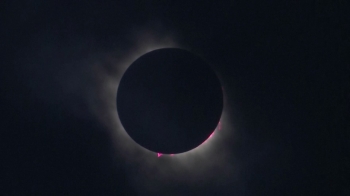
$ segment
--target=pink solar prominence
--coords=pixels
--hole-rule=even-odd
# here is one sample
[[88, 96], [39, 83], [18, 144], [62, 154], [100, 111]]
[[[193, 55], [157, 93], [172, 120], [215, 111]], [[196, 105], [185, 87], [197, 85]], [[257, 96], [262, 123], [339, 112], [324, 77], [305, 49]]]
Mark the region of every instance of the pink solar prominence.
[[[207, 141], [206, 139], [203, 143], [207, 142], [210, 138], [214, 135], [215, 131], [221, 130], [221, 122], [219, 121], [217, 128], [213, 131], [207, 139]], [[159, 158], [160, 157], [164, 155], [161, 153], [157, 153], [157, 157]], [[174, 154], [170, 154], [170, 156], [174, 156]]]

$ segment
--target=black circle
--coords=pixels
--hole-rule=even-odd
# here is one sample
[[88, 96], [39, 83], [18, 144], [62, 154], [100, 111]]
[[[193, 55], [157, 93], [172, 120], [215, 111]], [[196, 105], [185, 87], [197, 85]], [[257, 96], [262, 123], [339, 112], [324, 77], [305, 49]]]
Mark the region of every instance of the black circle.
[[183, 49], [171, 48], [165, 48], [152, 51], [140, 57], [130, 65], [122, 77], [118, 88], [117, 97], [117, 109], [120, 120], [127, 133], [137, 143], [145, 148], [155, 152], [170, 154], [180, 153], [185, 152], [197, 147], [206, 140], [215, 129], [220, 119], [223, 107], [223, 95], [221, 85], [219, 79], [209, 65], [201, 58]]

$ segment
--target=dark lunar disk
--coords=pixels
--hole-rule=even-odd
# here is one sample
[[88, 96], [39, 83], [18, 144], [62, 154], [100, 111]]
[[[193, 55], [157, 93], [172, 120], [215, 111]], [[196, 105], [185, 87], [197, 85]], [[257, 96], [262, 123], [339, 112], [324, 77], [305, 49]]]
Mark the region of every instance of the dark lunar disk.
[[195, 148], [204, 142], [216, 128], [220, 119], [223, 107], [223, 94], [220, 82], [215, 73], [207, 63], [197, 56], [185, 50], [172, 48], [154, 50], [144, 55], [139, 58], [127, 69], [120, 82], [117, 94], [117, 109], [120, 120], [126, 131], [133, 140], [143, 147], [152, 151], [167, 154], [172, 154], [185, 152]]

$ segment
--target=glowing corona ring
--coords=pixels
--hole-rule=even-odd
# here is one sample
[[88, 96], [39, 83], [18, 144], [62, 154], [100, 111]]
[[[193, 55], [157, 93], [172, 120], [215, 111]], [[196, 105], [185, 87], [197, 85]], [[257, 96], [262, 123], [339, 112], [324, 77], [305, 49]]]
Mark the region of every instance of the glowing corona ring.
[[[149, 38], [143, 40], [147, 40], [141, 44], [137, 44], [136, 48], [133, 53], [129, 54], [130, 56], [122, 61], [122, 63], [118, 65], [119, 69], [118, 68], [118, 73], [115, 78], [116, 85], [114, 85], [113, 89], [117, 89], [119, 81], [128, 67], [137, 59], [144, 54], [158, 49], [167, 48], [181, 48], [185, 49], [178, 44], [173, 40], [169, 38], [165, 38], [161, 40], [157, 40], [153, 38], [148, 37]], [[222, 88], [224, 95], [224, 107], [222, 115], [220, 121], [217, 126], [217, 127], [209, 137], [206, 141], [196, 148], [190, 151], [184, 153], [176, 154], [164, 155], [161, 153], [155, 153], [142, 148], [137, 148], [137, 151], [142, 151], [147, 154], [150, 153], [155, 154], [155, 157], [172, 157], [181, 158], [187, 155], [190, 156], [199, 153], [215, 143], [216, 137], [213, 137], [214, 135], [219, 137], [218, 130], [221, 130], [223, 125], [225, 126], [225, 119], [224, 121], [225, 113], [225, 97], [224, 88]], [[116, 111], [113, 111], [114, 118], [116, 122], [112, 123], [114, 124], [117, 123], [116, 135], [122, 135], [129, 140], [132, 139], [127, 135], [125, 131], [121, 125]], [[128, 141], [131, 143], [135, 144], [134, 141]], [[147, 37], [147, 36], [144, 35], [140, 37]], [[117, 96], [115, 95], [112, 97], [114, 98]], [[133, 154], [133, 152], [130, 153]]]
[[[152, 31], [148, 32], [142, 31], [142, 35], [135, 35], [136, 44], [133, 50], [125, 55], [120, 59], [113, 58], [114, 54], [108, 54], [110, 59], [108, 63], [114, 67], [102, 71], [99, 64], [96, 67], [95, 75], [97, 75], [101, 85], [95, 94], [99, 96], [97, 98], [101, 104], [94, 107], [93, 109], [100, 121], [112, 134], [116, 156], [130, 164], [141, 169], [135, 176], [130, 178], [134, 179], [145, 178], [144, 182], [150, 183], [139, 184], [147, 189], [153, 186], [154, 180], [161, 179], [164, 181], [170, 181], [178, 183], [190, 183], [199, 179], [207, 178], [207, 175], [212, 173], [211, 171], [215, 170], [215, 177], [218, 182], [223, 179], [222, 176], [230, 174], [233, 171], [232, 164], [227, 161], [229, 154], [229, 149], [224, 147], [231, 144], [226, 142], [231, 136], [233, 132], [229, 120], [226, 98], [226, 94], [224, 89], [225, 83], [221, 80], [223, 96], [223, 110], [218, 124], [216, 128], [206, 141], [196, 148], [184, 153], [176, 154], [164, 155], [150, 151], [138, 145], [130, 137], [126, 132], [121, 124], [116, 107], [116, 90], [123, 75], [127, 68], [138, 58], [144, 54], [157, 49], [166, 48], [176, 48], [185, 49], [191, 51], [188, 47], [184, 47], [179, 44], [170, 36], [159, 39], [154, 37]], [[181, 177], [191, 170], [191, 178]], [[220, 80], [220, 74], [214, 69], [217, 74]]]

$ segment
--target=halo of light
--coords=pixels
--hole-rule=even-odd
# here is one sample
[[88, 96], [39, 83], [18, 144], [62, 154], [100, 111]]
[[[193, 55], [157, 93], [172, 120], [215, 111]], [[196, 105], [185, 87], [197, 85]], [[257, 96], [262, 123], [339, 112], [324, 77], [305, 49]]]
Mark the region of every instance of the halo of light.
[[[130, 165], [141, 168], [135, 175], [135, 181], [140, 182], [143, 180], [136, 180], [142, 178], [149, 178], [146, 182], [156, 181], [161, 182], [166, 178], [168, 183], [175, 182], [179, 183], [179, 180], [184, 183], [194, 182], [199, 179], [204, 178], [214, 178], [218, 180], [223, 179], [223, 175], [230, 175], [234, 168], [228, 160], [228, 149], [221, 147], [227, 145], [225, 138], [231, 136], [233, 132], [232, 127], [229, 121], [229, 111], [227, 105], [227, 96], [225, 92], [225, 83], [220, 77], [220, 73], [217, 74], [223, 86], [224, 102], [223, 110], [219, 124], [210, 137], [198, 147], [190, 151], [174, 155], [164, 155], [152, 152], [140, 146], [130, 138], [121, 125], [116, 108], [116, 94], [118, 85], [121, 78], [127, 67], [138, 58], [144, 54], [157, 49], [166, 48], [178, 48], [191, 51], [188, 47], [184, 47], [175, 40], [172, 36], [154, 37], [152, 31], [147, 32], [143, 31], [141, 35], [139, 34], [135, 36], [136, 43], [133, 50], [124, 57], [118, 59], [112, 57], [117, 54], [108, 54], [110, 65], [115, 68], [113, 73], [107, 71], [97, 64], [95, 67], [95, 74], [100, 85], [95, 89], [98, 89], [96, 101], [101, 104], [95, 104], [94, 112], [100, 121], [110, 132], [113, 138], [115, 153], [116, 156], [124, 160]], [[152, 188], [153, 184], [139, 184], [149, 189]], [[191, 176], [185, 177], [187, 171], [191, 171]], [[216, 170], [215, 175], [211, 170]]]

